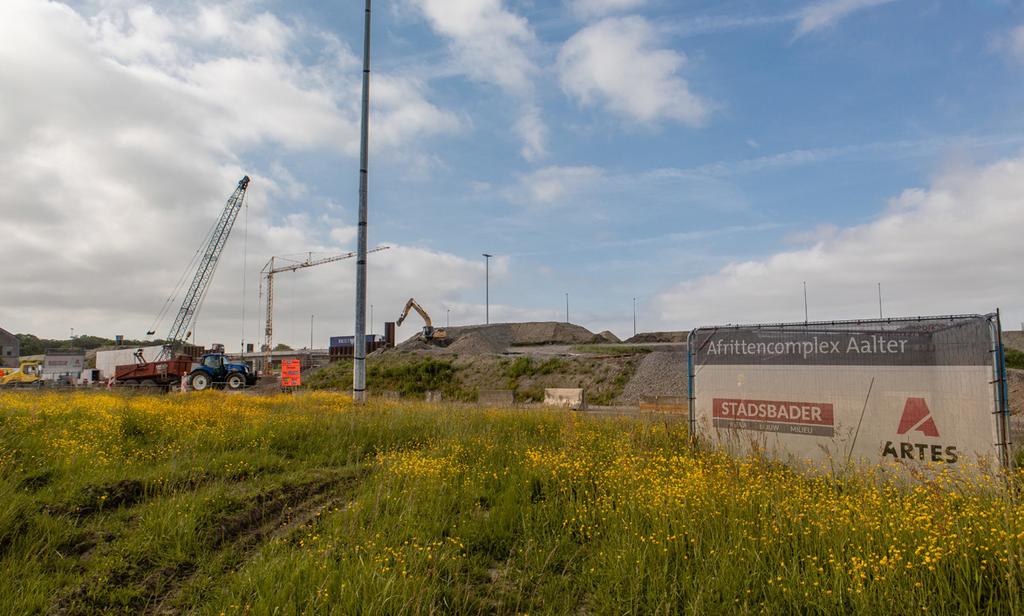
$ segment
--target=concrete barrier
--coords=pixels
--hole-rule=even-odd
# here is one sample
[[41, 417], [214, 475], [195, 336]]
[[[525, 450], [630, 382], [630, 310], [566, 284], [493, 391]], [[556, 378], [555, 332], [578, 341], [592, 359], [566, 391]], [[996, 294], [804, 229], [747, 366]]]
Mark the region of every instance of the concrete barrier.
[[442, 395], [440, 391], [426, 391], [425, 396], [426, 402], [431, 403], [438, 403], [442, 402]]
[[478, 395], [478, 404], [483, 406], [498, 407], [510, 407], [514, 405], [514, 395], [512, 390], [481, 390]]
[[399, 391], [395, 391], [386, 390], [381, 392], [381, 397], [387, 400], [397, 400], [401, 399], [401, 395]]
[[579, 388], [545, 388], [544, 405], [561, 407], [576, 410], [586, 410], [586, 402], [584, 390]]
[[671, 414], [688, 414], [689, 410], [688, 399], [686, 396], [650, 396], [645, 395], [640, 397], [639, 406], [641, 411]]

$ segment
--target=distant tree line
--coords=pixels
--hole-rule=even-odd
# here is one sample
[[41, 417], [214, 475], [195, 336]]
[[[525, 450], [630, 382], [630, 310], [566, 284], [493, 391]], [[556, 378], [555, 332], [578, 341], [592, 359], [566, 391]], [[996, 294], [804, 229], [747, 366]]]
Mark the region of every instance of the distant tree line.
[[[84, 335], [68, 339], [52, 339], [40, 338], [31, 334], [15, 334], [20, 343], [20, 355], [37, 355], [44, 354], [47, 349], [76, 349], [87, 350], [116, 345], [115, 340], [98, 336]], [[124, 340], [121, 346], [135, 347], [159, 345], [164, 344], [163, 340], [144, 341], [140, 340]]]

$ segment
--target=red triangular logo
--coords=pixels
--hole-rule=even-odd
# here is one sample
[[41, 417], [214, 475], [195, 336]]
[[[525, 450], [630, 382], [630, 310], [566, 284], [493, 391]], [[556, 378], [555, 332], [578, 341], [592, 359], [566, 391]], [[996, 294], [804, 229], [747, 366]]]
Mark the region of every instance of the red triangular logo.
[[908, 398], [897, 431], [899, 435], [905, 434], [911, 430], [916, 430], [929, 437], [939, 437], [939, 433], [936, 425], [930, 414], [930, 410], [926, 402], [923, 398]]

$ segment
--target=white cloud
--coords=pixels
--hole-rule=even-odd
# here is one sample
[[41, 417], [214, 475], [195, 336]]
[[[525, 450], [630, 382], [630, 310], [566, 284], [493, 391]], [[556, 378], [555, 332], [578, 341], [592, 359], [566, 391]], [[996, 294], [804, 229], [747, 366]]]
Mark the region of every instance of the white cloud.
[[1024, 25], [1019, 25], [1011, 32], [1010, 39], [1011, 49], [1018, 60], [1024, 61]]
[[[96, 14], [82, 14], [65, 5], [26, 0], [8, 0], [0, 5], [0, 196], [0, 262], [19, 266], [0, 268], [0, 320], [6, 328], [46, 335], [65, 335], [68, 325], [80, 332], [137, 336], [144, 332], [243, 172], [252, 175], [247, 212], [239, 216], [200, 320], [201, 341], [233, 341], [238, 330], [243, 268], [242, 246], [248, 247], [248, 337], [256, 340], [256, 271], [266, 258], [298, 251], [342, 252], [351, 238], [352, 210], [326, 202], [323, 212], [285, 213], [282, 198], [306, 199], [308, 188], [287, 168], [289, 155], [328, 151], [354, 154], [357, 148], [359, 71], [344, 43], [322, 32], [234, 5], [163, 12], [130, 1], [107, 5]], [[380, 73], [375, 76], [375, 145], [380, 156], [410, 156], [421, 137], [458, 129], [458, 119], [428, 102], [421, 82]], [[295, 287], [296, 306], [322, 306], [334, 316], [323, 324], [341, 332], [351, 328], [350, 288], [328, 284], [323, 287]], [[462, 272], [447, 255], [419, 254], [418, 291], [436, 297], [452, 291], [444, 281]], [[266, 170], [245, 160], [255, 152], [271, 160]]]
[[535, 107], [528, 107], [523, 112], [516, 124], [516, 130], [523, 143], [521, 154], [524, 159], [531, 162], [544, 158], [547, 153], [546, 145], [547, 135], [547, 128], [542, 119], [540, 110]]
[[1024, 208], [1020, 207], [1020, 195], [1024, 193], [1024, 159], [1012, 159], [983, 168], [953, 171], [936, 180], [931, 188], [907, 190], [891, 202], [889, 209], [872, 223], [825, 232], [811, 248], [776, 253], [764, 259], [736, 262], [709, 276], [684, 283], [659, 295], [657, 302], [663, 320], [675, 328], [707, 324], [792, 321], [803, 320], [802, 281], [807, 281], [810, 298], [810, 318], [824, 320], [873, 317], [877, 311], [876, 283], [882, 282], [887, 316], [899, 316], [986, 312], [1000, 306], [1015, 319], [1024, 312], [1024, 295], [1014, 281], [1019, 278], [1020, 239], [1024, 234]]
[[1017, 26], [1006, 32], [1000, 33], [992, 37], [992, 42], [991, 46], [992, 50], [1005, 54], [1012, 61], [1024, 63], [1024, 24]]
[[528, 48], [536, 43], [536, 38], [527, 20], [506, 10], [501, 0], [411, 0], [420, 10], [437, 33], [447, 38], [460, 65], [471, 78], [496, 84], [509, 92], [526, 93], [532, 91], [532, 77], [537, 69], [528, 54]]
[[798, 13], [798, 21], [795, 33], [796, 38], [821, 29], [831, 27], [849, 15], [857, 11], [890, 3], [895, 0], [824, 0], [810, 5]]
[[592, 188], [593, 184], [604, 177], [603, 171], [597, 167], [583, 166], [572, 167], [550, 166], [535, 171], [524, 176], [520, 180], [520, 190], [527, 195], [529, 203], [543, 206], [559, 204], [558, 202], [573, 196], [583, 189]]
[[607, 15], [612, 13], [636, 9], [645, 5], [648, 0], [568, 0], [571, 10], [577, 15], [584, 18]]
[[582, 29], [565, 43], [558, 56], [558, 69], [563, 90], [584, 105], [602, 104], [611, 111], [635, 121], [649, 123], [664, 119], [674, 120], [694, 126], [703, 125], [709, 113], [709, 105], [691, 92], [687, 83], [678, 74], [686, 61], [685, 56], [672, 49], [660, 47], [658, 33], [648, 20], [633, 16], [622, 18], [608, 18]]
[[535, 90], [533, 81], [539, 70], [531, 57], [531, 51], [538, 43], [528, 20], [507, 10], [501, 0], [408, 0], [423, 14], [434, 31], [446, 39], [460, 71], [477, 81], [493, 84], [519, 100], [519, 118], [513, 127], [523, 143], [521, 154], [527, 161], [534, 161], [545, 156], [547, 130], [538, 107], [531, 102]]

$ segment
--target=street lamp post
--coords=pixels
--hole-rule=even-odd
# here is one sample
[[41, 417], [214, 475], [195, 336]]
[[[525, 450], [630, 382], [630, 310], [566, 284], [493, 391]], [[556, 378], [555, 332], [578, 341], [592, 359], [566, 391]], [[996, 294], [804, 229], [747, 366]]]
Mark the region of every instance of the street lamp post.
[[567, 292], [565, 293], [566, 303], [566, 323], [570, 323], [569, 314], [569, 293]]
[[633, 297], [633, 336], [636, 336], [636, 299], [637, 298]]
[[489, 325], [489, 260], [493, 255], [485, 253], [481, 253], [485, 258], [485, 323]]
[[365, 332], [367, 273], [366, 263], [367, 253], [367, 229], [368, 191], [370, 71], [371, 0], [365, 0], [361, 119], [360, 132], [360, 164], [358, 221], [357, 243], [355, 328], [353, 360], [353, 401], [358, 404], [365, 402], [367, 398], [366, 385], [366, 347]]

